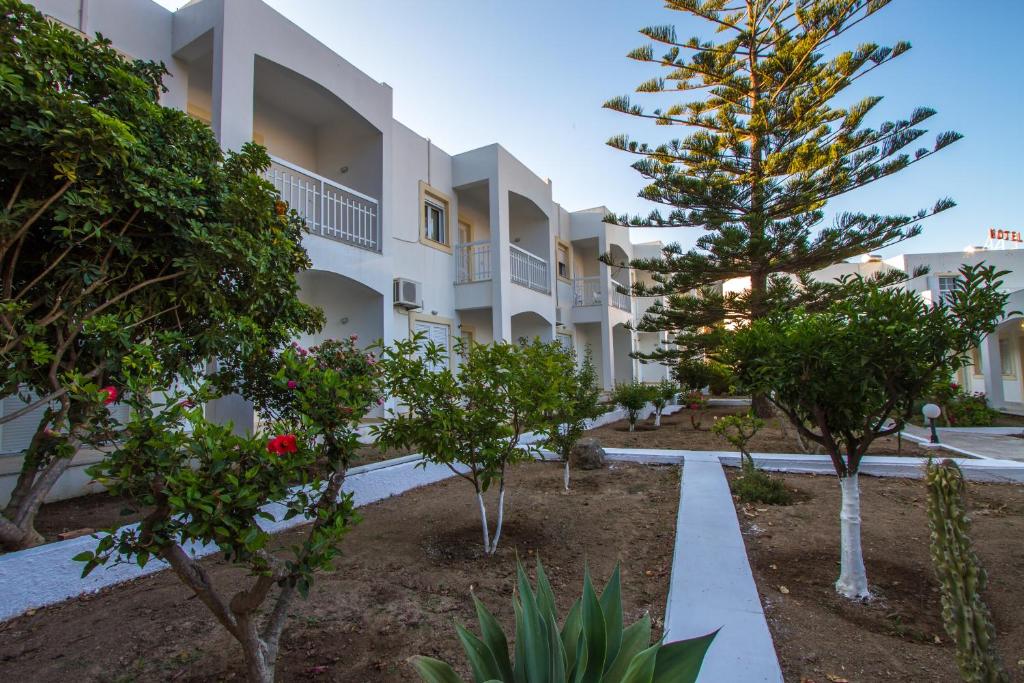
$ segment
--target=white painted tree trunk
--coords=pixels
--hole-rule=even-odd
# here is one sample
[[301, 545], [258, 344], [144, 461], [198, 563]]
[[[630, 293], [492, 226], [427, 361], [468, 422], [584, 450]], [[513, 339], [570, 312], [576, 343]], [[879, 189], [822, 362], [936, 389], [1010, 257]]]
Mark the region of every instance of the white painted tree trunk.
[[858, 474], [854, 473], [848, 476], [839, 478], [842, 495], [840, 516], [841, 528], [841, 565], [840, 576], [836, 583], [836, 591], [849, 599], [864, 599], [870, 597], [861, 544], [861, 519]]
[[656, 427], [660, 427], [661, 423], [662, 412], [660, 409], [656, 411], [655, 418], [654, 426]]
[[501, 536], [503, 524], [504, 500], [505, 494], [504, 483], [503, 479], [500, 484], [498, 506], [497, 520], [495, 532], [491, 547], [490, 548], [488, 554], [492, 555], [496, 553], [498, 544]]
[[570, 469], [569, 462], [568, 458], [565, 459], [563, 480], [564, 482], [564, 488], [567, 493], [570, 489]]
[[486, 509], [482, 492], [477, 491], [477, 497], [479, 506], [485, 553], [489, 554], [490, 546], [490, 540]]

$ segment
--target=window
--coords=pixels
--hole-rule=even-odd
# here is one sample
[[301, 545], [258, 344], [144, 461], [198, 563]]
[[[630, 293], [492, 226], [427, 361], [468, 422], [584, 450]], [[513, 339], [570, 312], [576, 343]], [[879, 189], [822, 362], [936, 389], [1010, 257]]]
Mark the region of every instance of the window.
[[433, 364], [430, 369], [435, 372], [448, 369], [451, 351], [450, 336], [450, 329], [448, 325], [444, 323], [438, 323], [418, 320], [414, 323], [413, 330], [414, 333], [424, 333], [423, 343], [432, 342], [440, 347], [444, 353], [444, 358]]
[[568, 250], [565, 246], [559, 245], [557, 249], [557, 276], [565, 279], [570, 279], [569, 255]]
[[998, 342], [1001, 364], [1001, 374], [1004, 376], [1015, 376], [1015, 366], [1013, 357], [1011, 354], [1010, 344], [1008, 339], [1000, 338]]
[[957, 276], [939, 276], [938, 281], [939, 297], [940, 301], [948, 303], [951, 302], [951, 296], [956, 288]]
[[428, 239], [441, 244], [447, 244], [446, 213], [444, 205], [436, 202], [428, 198], [424, 203], [424, 215], [425, 237]]

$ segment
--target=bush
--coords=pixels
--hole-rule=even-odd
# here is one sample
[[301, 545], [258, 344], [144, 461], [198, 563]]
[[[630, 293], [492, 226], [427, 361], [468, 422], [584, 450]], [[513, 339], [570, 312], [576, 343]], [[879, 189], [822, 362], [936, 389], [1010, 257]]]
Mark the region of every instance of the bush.
[[634, 431], [638, 420], [639, 414], [654, 397], [653, 387], [634, 380], [629, 383], [617, 383], [612, 391], [611, 400], [628, 412], [629, 431]]
[[1000, 413], [988, 406], [986, 396], [982, 391], [969, 394], [960, 390], [950, 397], [944, 407], [944, 414], [949, 425], [953, 427], [975, 427], [991, 426]]
[[706, 408], [708, 402], [704, 395], [696, 391], [681, 396], [681, 403], [689, 412], [691, 425], [694, 430], [700, 430], [702, 422], [700, 411]]
[[[651, 618], [646, 614], [634, 624], [624, 627], [621, 599], [620, 571], [617, 566], [601, 596], [595, 591], [588, 571], [584, 576], [583, 596], [575, 602], [559, 630], [555, 596], [538, 558], [536, 590], [531, 585], [521, 563], [517, 563], [517, 591], [513, 596], [516, 624], [513, 656], [509, 653], [507, 637], [496, 619], [478, 599], [474, 598], [480, 629], [479, 637], [458, 624], [456, 629], [476, 682], [516, 683], [522, 681], [557, 683], [592, 681], [596, 683], [691, 683], [697, 679], [704, 656], [717, 632], [686, 640], [665, 644], [660, 641], [651, 644]], [[427, 683], [460, 683], [460, 679], [448, 663], [418, 655], [409, 660]]]
[[727, 366], [716, 363], [710, 363], [711, 375], [709, 382], [709, 390], [712, 395], [718, 396], [730, 393], [732, 390], [732, 372]]
[[662, 414], [666, 406], [675, 399], [679, 393], [679, 385], [669, 380], [663, 380], [651, 387], [651, 401], [655, 409], [655, 426], [660, 427]]
[[764, 421], [751, 415], [730, 415], [715, 420], [712, 431], [738, 449], [741, 454], [741, 475], [734, 481], [732, 489], [741, 502], [788, 505], [792, 502], [792, 495], [785, 487], [782, 481], [757, 468], [748, 449], [748, 443], [764, 425]]

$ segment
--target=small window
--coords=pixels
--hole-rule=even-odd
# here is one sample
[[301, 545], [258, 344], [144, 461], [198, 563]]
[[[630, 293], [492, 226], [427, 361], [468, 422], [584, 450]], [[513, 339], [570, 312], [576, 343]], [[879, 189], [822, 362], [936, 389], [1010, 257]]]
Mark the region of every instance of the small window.
[[557, 250], [557, 273], [559, 277], [566, 279], [570, 279], [570, 274], [568, 253], [568, 249], [560, 245]]
[[999, 339], [998, 342], [1001, 364], [1001, 374], [1004, 376], [1015, 376], [1015, 366], [1008, 339]]
[[424, 215], [425, 237], [428, 239], [441, 244], [448, 244], [446, 213], [446, 209], [443, 204], [427, 199], [424, 203]]
[[947, 303], [951, 303], [952, 299], [952, 294], [956, 288], [957, 276], [940, 276], [938, 279], [940, 301]]

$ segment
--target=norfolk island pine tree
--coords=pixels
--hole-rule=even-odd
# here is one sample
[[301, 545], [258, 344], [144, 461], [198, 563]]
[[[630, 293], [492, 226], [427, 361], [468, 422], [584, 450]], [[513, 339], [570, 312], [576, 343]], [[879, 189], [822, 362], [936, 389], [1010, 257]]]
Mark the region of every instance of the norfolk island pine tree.
[[[931, 146], [906, 152], [926, 131], [919, 127], [936, 113], [925, 106], [914, 110], [907, 118], [868, 128], [864, 122], [883, 98], [872, 95], [845, 107], [835, 104], [854, 83], [910, 50], [909, 43], [899, 42], [890, 47], [867, 43], [843, 50], [837, 45], [853, 37], [853, 29], [888, 5], [890, 0], [738, 0], [669, 0], [667, 7], [698, 19], [714, 32], [711, 38], [680, 39], [672, 25], [650, 26], [640, 31], [654, 42], [630, 52], [629, 58], [663, 68], [663, 75], [641, 83], [636, 92], [656, 96], [702, 90], [704, 95], [684, 103], [671, 102], [648, 111], [625, 96], [610, 99], [604, 107], [665, 126], [682, 126], [688, 136], [652, 146], [621, 135], [610, 138], [608, 145], [640, 158], [631, 166], [649, 183], [639, 196], [672, 209], [666, 215], [654, 210], [648, 217], [609, 216], [607, 220], [631, 226], [692, 227], [706, 231], [687, 252], [675, 243], [664, 248], [661, 257], [614, 264], [649, 271], [654, 285], [634, 284], [634, 296], [665, 296], [666, 304], [655, 303], [637, 324], [639, 330], [669, 332], [671, 344], [639, 357], [667, 362], [713, 357], [732, 323], [760, 319], [779, 306], [819, 305], [835, 297], [838, 287], [811, 282], [806, 275], [828, 265], [908, 239], [920, 233], [919, 221], [955, 205], [947, 198], [911, 216], [840, 212], [830, 225], [823, 225], [826, 203], [896, 173], [936, 153], [962, 136], [955, 132], [941, 133]], [[716, 284], [732, 278], [750, 278], [747, 291], [723, 294]], [[763, 396], [754, 396], [755, 412], [763, 418], [770, 410]], [[893, 270], [884, 280], [894, 282], [903, 276]]]

